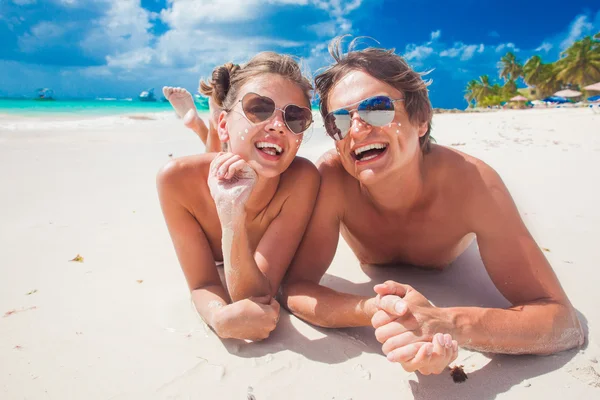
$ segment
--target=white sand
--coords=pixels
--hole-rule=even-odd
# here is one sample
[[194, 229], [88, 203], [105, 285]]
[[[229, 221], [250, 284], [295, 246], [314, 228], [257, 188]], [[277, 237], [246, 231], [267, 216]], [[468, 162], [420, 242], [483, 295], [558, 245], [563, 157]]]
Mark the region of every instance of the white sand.
[[[0, 399], [245, 399], [251, 389], [256, 399], [449, 399], [600, 398], [599, 303], [597, 246], [600, 235], [600, 116], [587, 109], [553, 109], [435, 116], [434, 136], [442, 145], [465, 143], [457, 147], [488, 162], [501, 173], [539, 245], [550, 250], [546, 254], [580, 314], [589, 339], [586, 348], [547, 357], [487, 355], [461, 350], [457, 362], [464, 365], [469, 378], [464, 384], [454, 384], [448, 373], [428, 377], [406, 373], [397, 365], [386, 361], [370, 329], [322, 330], [310, 326], [283, 312], [278, 328], [266, 342], [251, 344], [219, 340], [196, 316], [160, 210], [155, 188], [155, 174], [171, 153], [176, 156], [202, 152], [202, 143], [169, 113], [154, 115], [155, 120], [136, 120], [120, 117], [90, 118], [22, 118], [0, 115]], [[447, 272], [430, 273], [405, 269], [361, 269], [343, 241], [323, 282], [335, 288], [372, 295], [372, 285], [389, 278], [412, 284], [439, 306], [506, 304], [488, 279], [474, 245]], [[333, 145], [319, 127], [300, 152], [313, 160]], [[85, 258], [83, 263], [67, 262], [79, 253]], [[4, 317], [11, 310], [22, 311]]]

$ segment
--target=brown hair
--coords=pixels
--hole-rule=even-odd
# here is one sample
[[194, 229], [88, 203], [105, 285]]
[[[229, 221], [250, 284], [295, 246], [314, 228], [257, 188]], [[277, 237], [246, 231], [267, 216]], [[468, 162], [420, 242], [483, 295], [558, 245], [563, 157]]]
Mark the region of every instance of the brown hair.
[[230, 110], [238, 96], [239, 89], [251, 79], [264, 74], [277, 74], [287, 79], [296, 84], [301, 88], [305, 95], [307, 102], [310, 103], [311, 95], [313, 88], [310, 82], [302, 73], [300, 66], [291, 56], [283, 55], [273, 52], [263, 52], [256, 55], [244, 65], [240, 66], [232, 63], [228, 63], [218, 67], [213, 70], [211, 81], [207, 83], [203, 81], [200, 82], [200, 92], [205, 95], [212, 97], [216, 104], [226, 110]]
[[395, 88], [403, 93], [405, 99], [404, 104], [411, 123], [421, 124], [427, 122], [428, 126], [426, 134], [419, 138], [422, 151], [426, 154], [430, 149], [431, 139], [430, 135], [433, 112], [428, 95], [428, 83], [422, 79], [422, 74], [415, 72], [402, 57], [394, 53], [394, 49], [388, 50], [377, 48], [369, 48], [358, 51], [353, 51], [357, 38], [350, 43], [348, 51], [344, 56], [342, 49], [342, 41], [347, 34], [333, 39], [329, 45], [329, 52], [336, 62], [315, 77], [316, 90], [320, 98], [320, 108], [323, 119], [328, 114], [327, 103], [328, 96], [333, 87], [346, 75], [352, 71], [363, 71]]

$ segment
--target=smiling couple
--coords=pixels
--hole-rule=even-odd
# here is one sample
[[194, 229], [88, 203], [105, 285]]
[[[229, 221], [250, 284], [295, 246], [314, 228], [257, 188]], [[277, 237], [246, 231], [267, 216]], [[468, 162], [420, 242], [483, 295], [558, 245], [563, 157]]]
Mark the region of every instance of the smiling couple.
[[[320, 157], [316, 165], [296, 155], [304, 134], [313, 124], [310, 102], [311, 84], [291, 57], [269, 52], [259, 54], [242, 66], [228, 64], [215, 69], [210, 81], [201, 83], [201, 92], [208, 96], [211, 109], [208, 129], [198, 116], [190, 94], [183, 89], [166, 87], [164, 92], [186, 124], [203, 139], [209, 153], [170, 160], [158, 173], [157, 184], [163, 214], [195, 305], [202, 318], [220, 337], [253, 340], [266, 339], [279, 321], [280, 304], [307, 323], [329, 328], [371, 326], [389, 361], [400, 363], [405, 370], [431, 374], [439, 373], [456, 358], [459, 346], [481, 351], [514, 354], [549, 354], [581, 345], [585, 339], [577, 315], [546, 258], [526, 228], [509, 193], [498, 174], [481, 160], [430, 141], [432, 110], [425, 81], [395, 52], [376, 48], [343, 52], [340, 37], [329, 45], [335, 63], [314, 78], [327, 134], [333, 139], [336, 148]], [[435, 307], [415, 288], [393, 280], [375, 286], [372, 298], [342, 293], [319, 284], [334, 257], [340, 232], [362, 264], [409, 264], [437, 270], [452, 262], [476, 239], [488, 275], [512, 306], [506, 309], [474, 307]], [[223, 262], [224, 285], [215, 262]], [[226, 144], [227, 151], [216, 153]]]

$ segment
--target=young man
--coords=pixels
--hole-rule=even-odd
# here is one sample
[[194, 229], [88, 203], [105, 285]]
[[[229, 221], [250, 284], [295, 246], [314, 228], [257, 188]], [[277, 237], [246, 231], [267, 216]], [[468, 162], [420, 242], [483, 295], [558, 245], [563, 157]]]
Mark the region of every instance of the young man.
[[[583, 332], [574, 310], [544, 255], [526, 228], [509, 193], [498, 174], [482, 161], [458, 151], [430, 143], [432, 111], [427, 92], [427, 84], [397, 54], [380, 49], [354, 51], [342, 56], [339, 39], [329, 48], [336, 62], [315, 79], [327, 132], [335, 141], [336, 150], [326, 153], [318, 162], [321, 178], [321, 185], [315, 209], [301, 245], [290, 268], [282, 293], [283, 304], [294, 314], [312, 324], [324, 327], [347, 327], [372, 325], [389, 361], [401, 362], [405, 370], [439, 374], [456, 357], [458, 345], [481, 351], [514, 354], [547, 354], [582, 345]], [[407, 263], [428, 268], [442, 268], [454, 260], [476, 237], [485, 269], [498, 289], [514, 305], [507, 309], [471, 307], [437, 308], [413, 287], [392, 281], [374, 287], [377, 296], [369, 298], [338, 292], [318, 284], [335, 255], [340, 231], [361, 263], [370, 264]]]

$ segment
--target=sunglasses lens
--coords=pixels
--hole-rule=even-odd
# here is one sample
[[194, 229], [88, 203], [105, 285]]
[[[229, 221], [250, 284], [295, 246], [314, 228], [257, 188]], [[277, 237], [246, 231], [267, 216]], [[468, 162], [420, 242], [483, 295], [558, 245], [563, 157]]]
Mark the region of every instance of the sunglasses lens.
[[325, 127], [328, 134], [330, 136], [335, 140], [341, 140], [345, 137], [351, 126], [351, 117], [349, 111], [344, 109], [340, 109], [332, 112], [327, 115], [325, 119]]
[[285, 109], [285, 121], [292, 132], [296, 134], [299, 134], [307, 130], [312, 122], [312, 113], [308, 108], [301, 107], [294, 105], [288, 105]]
[[361, 119], [373, 126], [383, 126], [393, 121], [395, 113], [394, 105], [391, 99], [386, 96], [375, 96], [365, 100], [358, 105], [358, 113]]
[[254, 123], [259, 123], [268, 119], [272, 116], [275, 109], [275, 104], [273, 100], [267, 97], [260, 96], [253, 93], [247, 93], [242, 100], [242, 108], [247, 118]]

